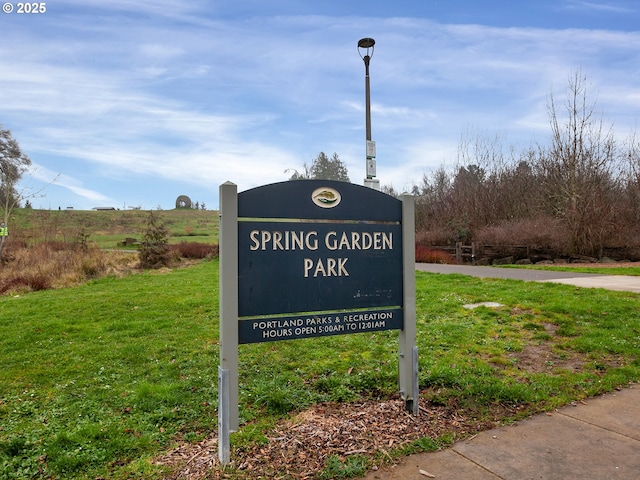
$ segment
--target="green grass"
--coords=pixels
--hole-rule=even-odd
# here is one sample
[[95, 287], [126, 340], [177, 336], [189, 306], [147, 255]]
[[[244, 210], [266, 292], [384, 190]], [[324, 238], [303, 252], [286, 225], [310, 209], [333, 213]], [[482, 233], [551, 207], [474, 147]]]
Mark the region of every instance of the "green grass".
[[[88, 234], [90, 242], [94, 243], [101, 248], [117, 248], [127, 237], [140, 239], [146, 228], [149, 211], [131, 210], [96, 211], [14, 209], [12, 214], [9, 225], [12, 240], [21, 239], [28, 242], [53, 241], [74, 241], [80, 232]], [[170, 234], [170, 243], [179, 243], [184, 241], [214, 244], [218, 243], [219, 212], [211, 210], [175, 209], [153, 211], [166, 225]]]
[[[47, 478], [88, 479], [163, 478], [163, 470], [149, 461], [180, 441], [197, 441], [214, 434], [217, 419], [218, 309], [218, 261], [211, 261], [163, 274], [149, 272], [120, 279], [104, 278], [73, 288], [0, 298], [0, 479]], [[474, 411], [480, 417], [495, 405], [520, 405], [522, 414], [546, 410], [640, 379], [640, 297], [636, 294], [551, 284], [417, 273], [418, 346], [420, 353], [420, 384], [424, 400], [437, 404], [455, 404]], [[294, 412], [321, 401], [345, 401], [390, 396], [396, 392], [398, 332], [381, 332], [240, 346], [240, 393], [242, 428], [232, 436], [233, 448], [264, 442], [274, 423]], [[342, 461], [333, 457], [317, 478], [343, 478], [364, 473], [368, 459], [358, 456]], [[486, 301], [500, 302], [504, 308], [466, 310], [462, 305]], [[429, 449], [440, 440], [426, 439], [413, 445], [411, 450]], [[529, 368], [529, 359], [538, 358], [537, 369]]]
[[619, 275], [640, 276], [640, 267], [602, 267], [594, 266], [591, 264], [560, 264], [558, 265], [501, 265], [500, 268], [522, 268], [538, 270], [561, 271], [566, 271], [580, 273], [589, 273], [605, 275]]
[[0, 336], [3, 340], [2, 356], [0, 410], [2, 430], [0, 434], [0, 463], [3, 467], [1, 478], [32, 478], [46, 464], [46, 471], [67, 478], [94, 478], [100, 475], [112, 478], [113, 469], [121, 470], [133, 461], [166, 447], [174, 437], [196, 438], [215, 427], [216, 384], [211, 377], [211, 369], [217, 362], [217, 333], [215, 328], [217, 285], [211, 281], [210, 263], [190, 270], [179, 270], [169, 275], [148, 274], [136, 275], [120, 280], [106, 278], [77, 288], [31, 294], [21, 297], [0, 299], [1, 311]]

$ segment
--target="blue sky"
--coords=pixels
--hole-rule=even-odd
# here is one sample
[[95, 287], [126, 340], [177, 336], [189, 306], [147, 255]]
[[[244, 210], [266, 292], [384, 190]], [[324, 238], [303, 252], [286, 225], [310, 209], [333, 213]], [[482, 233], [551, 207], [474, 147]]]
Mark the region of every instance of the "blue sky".
[[299, 169], [323, 151], [331, 156], [335, 151], [346, 164], [352, 182], [362, 184], [365, 171], [364, 66], [356, 47], [359, 37], [373, 37], [377, 41], [371, 64], [372, 139], [377, 143], [377, 173], [381, 183], [401, 191], [420, 181], [423, 174], [454, 163], [462, 138], [500, 136], [502, 144], [519, 148], [549, 141], [548, 102], [550, 93], [563, 102], [569, 78], [579, 69], [591, 83], [591, 96], [607, 124], [612, 124], [621, 141], [637, 129], [640, 108], [640, 2], [633, 0], [397, 0], [341, 1], [275, 0], [50, 0], [42, 14], [0, 13], [0, 123], [12, 132], [35, 165], [20, 186], [24, 194], [37, 194], [30, 200], [35, 208], [173, 208], [178, 195], [186, 195], [212, 209], [218, 208], [218, 186], [227, 180], [236, 183], [241, 190], [290, 178], [287, 169]]

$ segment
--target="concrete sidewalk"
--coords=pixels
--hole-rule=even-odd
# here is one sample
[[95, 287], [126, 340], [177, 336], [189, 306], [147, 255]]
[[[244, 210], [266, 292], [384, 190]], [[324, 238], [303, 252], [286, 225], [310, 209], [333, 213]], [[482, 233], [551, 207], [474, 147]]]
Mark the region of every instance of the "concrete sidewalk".
[[428, 478], [443, 480], [569, 480], [577, 479], [636, 480], [640, 478], [640, 388], [636, 383], [628, 388], [581, 402], [574, 406], [568, 406], [549, 414], [538, 415], [509, 426], [483, 432], [469, 439], [458, 442], [451, 448], [436, 452], [409, 456], [401, 464], [369, 473], [365, 480], [424, 480]]
[[[424, 480], [430, 478], [441, 480], [572, 480], [580, 479], [640, 480], [640, 385], [634, 384], [625, 389], [597, 397], [545, 414], [538, 415], [511, 425], [483, 432], [469, 439], [458, 442], [451, 448], [431, 453], [411, 455], [398, 465], [368, 473], [365, 480]], [[555, 282], [590, 288], [603, 288], [640, 293], [640, 277], [587, 274], [487, 267], [417, 264], [415, 269], [435, 273], [456, 273], [484, 278], [503, 278], [542, 282]]]

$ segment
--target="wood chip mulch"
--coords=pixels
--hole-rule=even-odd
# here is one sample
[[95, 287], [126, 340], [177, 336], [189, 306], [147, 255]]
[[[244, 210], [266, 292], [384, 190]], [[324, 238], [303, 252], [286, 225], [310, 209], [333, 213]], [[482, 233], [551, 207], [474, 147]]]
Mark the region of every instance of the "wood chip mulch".
[[404, 401], [399, 398], [386, 400], [346, 404], [342, 403], [328, 403], [316, 405], [290, 419], [277, 424], [268, 435], [268, 443], [245, 450], [232, 448], [231, 469], [222, 470], [219, 464], [217, 438], [211, 438], [195, 444], [183, 443], [157, 460], [155, 464], [168, 466], [173, 473], [164, 479], [169, 480], [195, 480], [224, 478], [281, 479], [314, 479], [325, 467], [329, 458], [335, 456], [342, 461], [351, 454], [369, 457], [374, 463], [393, 462], [390, 451], [424, 437], [436, 438], [446, 433], [451, 434], [457, 439], [498, 426], [500, 419], [515, 413], [515, 408], [497, 406], [490, 419], [476, 420], [473, 416], [451, 406], [420, 405], [418, 417], [406, 411]]

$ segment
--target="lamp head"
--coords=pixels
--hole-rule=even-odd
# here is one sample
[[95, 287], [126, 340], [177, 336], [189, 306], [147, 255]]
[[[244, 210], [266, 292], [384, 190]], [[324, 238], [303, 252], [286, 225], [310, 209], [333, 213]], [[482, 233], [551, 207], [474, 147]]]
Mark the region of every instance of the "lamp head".
[[374, 46], [376, 41], [372, 38], [363, 38], [358, 41], [358, 47], [361, 48], [370, 48]]
[[[375, 44], [375, 39], [366, 37], [368, 38], [363, 38], [358, 41], [358, 49], [360, 56], [364, 59], [365, 56], [369, 58], [373, 55], [374, 46]], [[360, 49], [365, 49], [365, 55], [364, 57]], [[371, 53], [368, 51], [371, 50]]]

